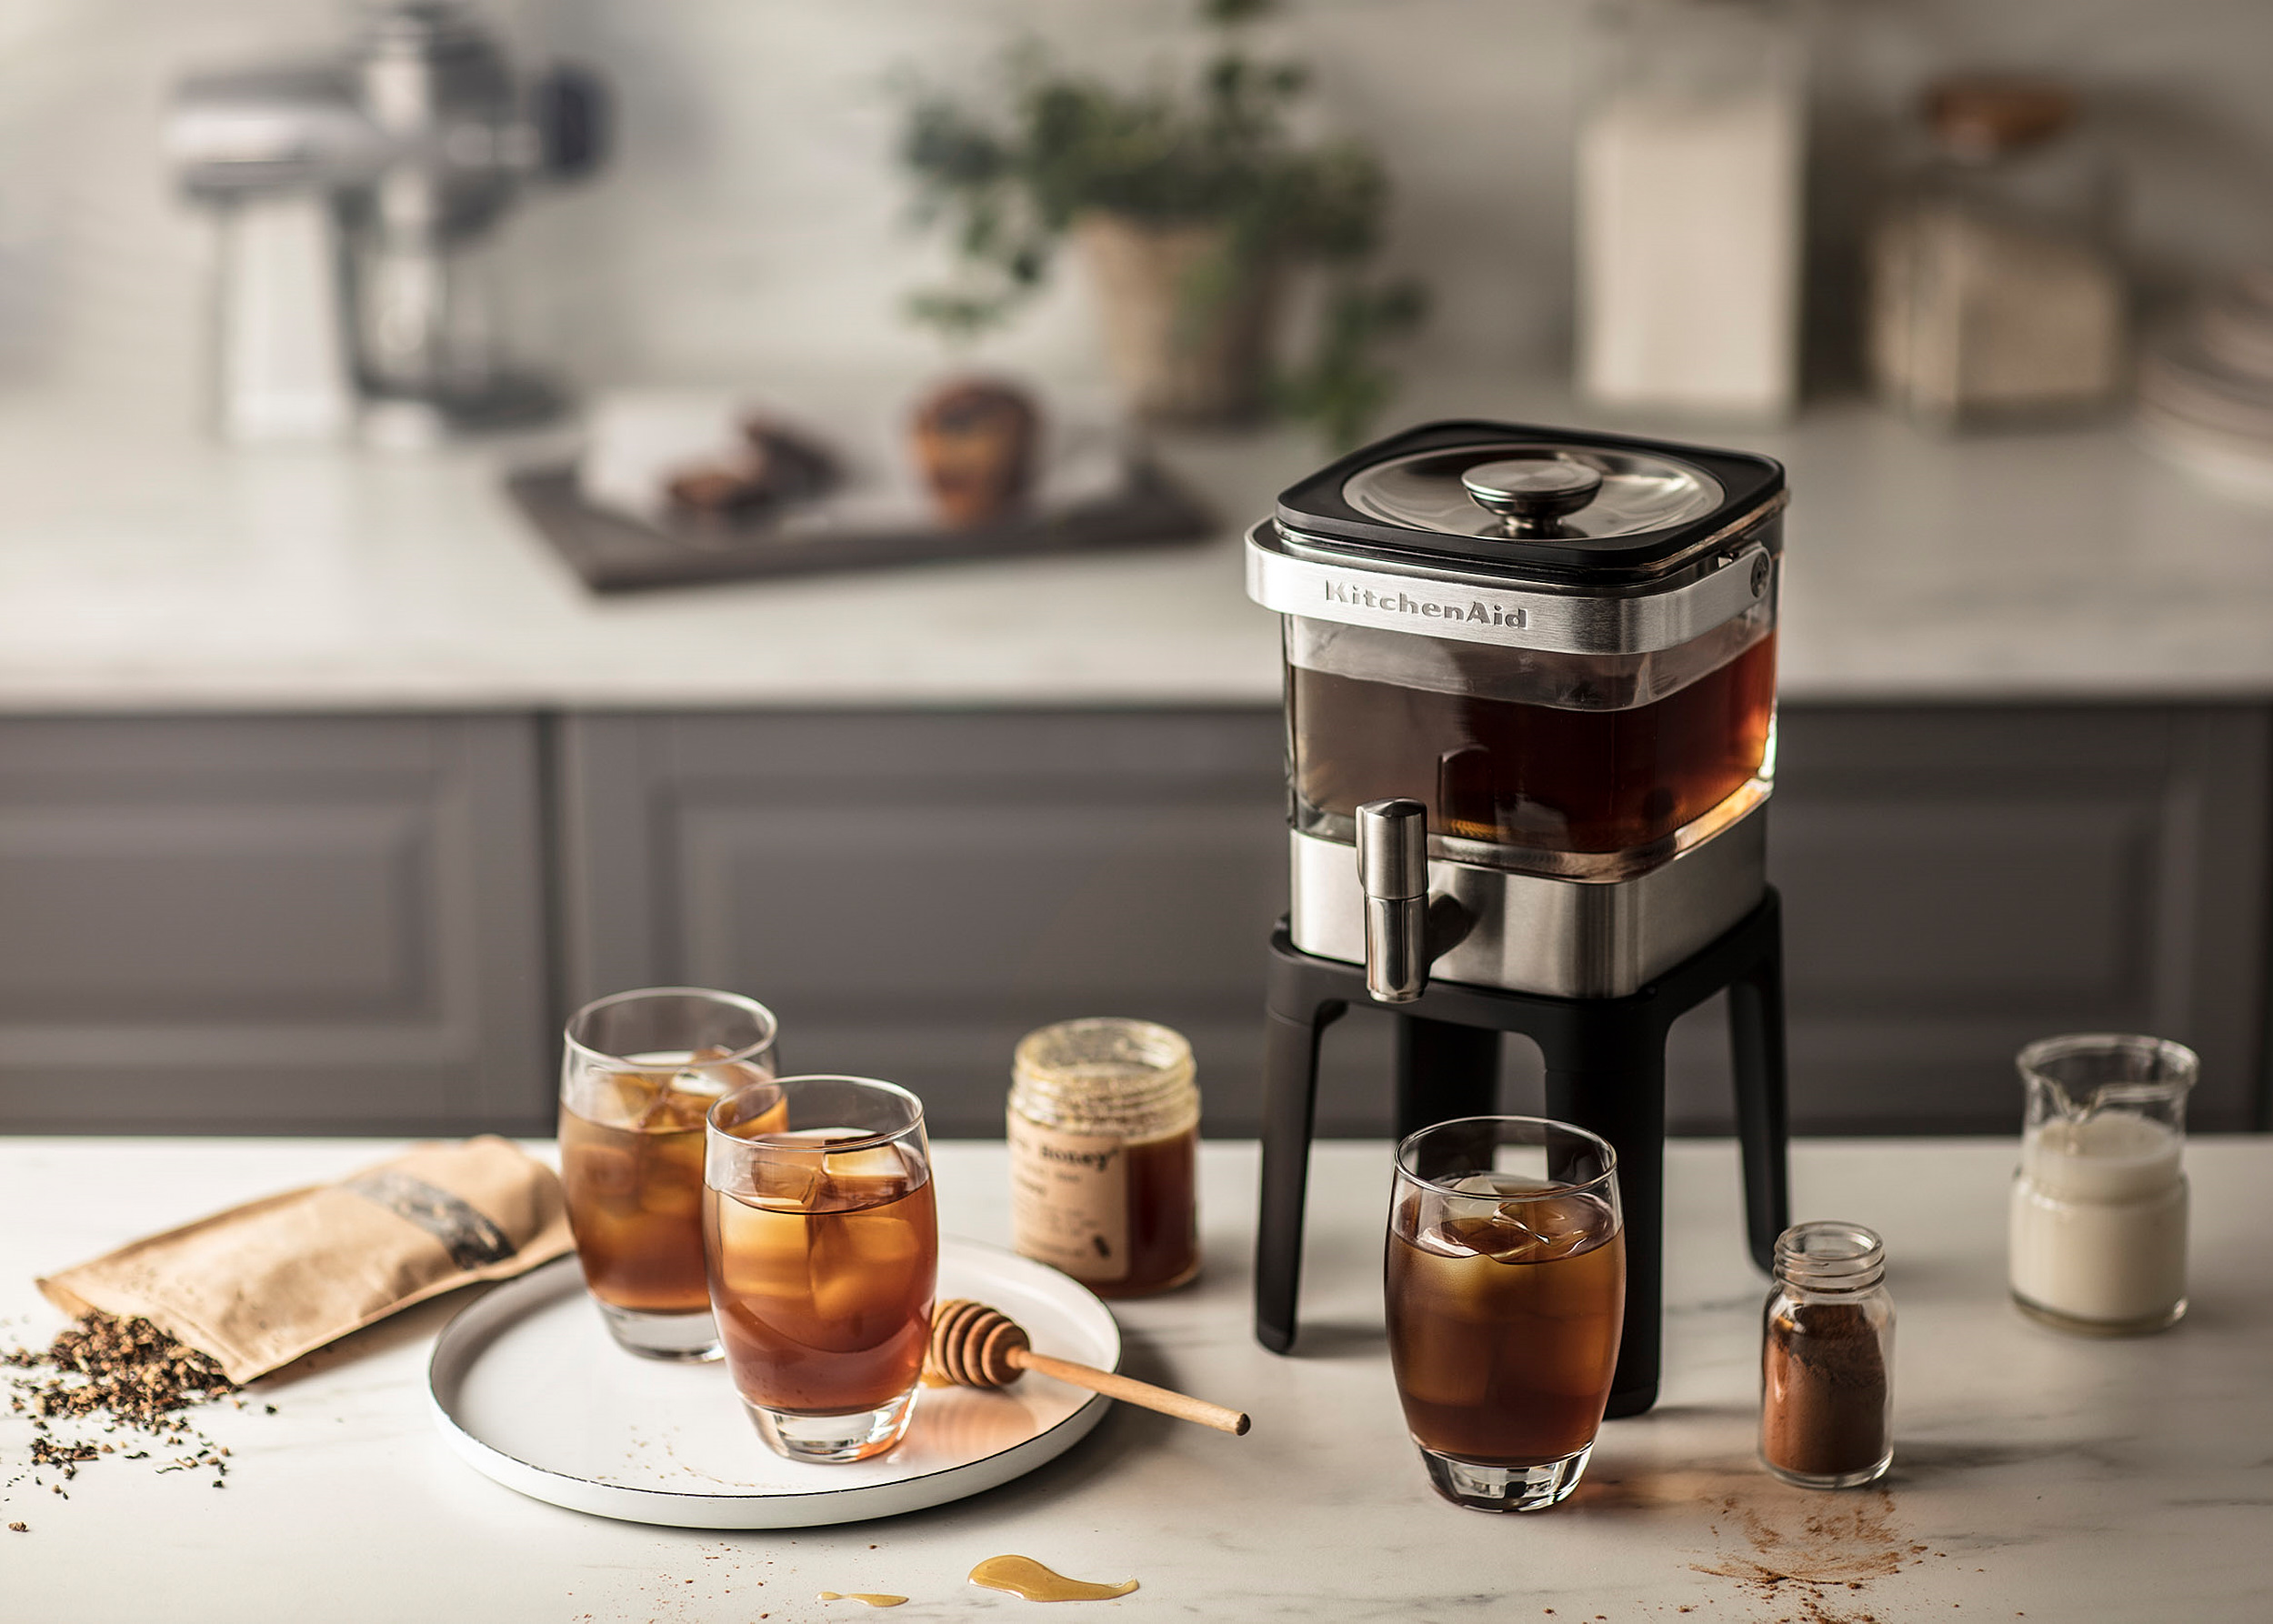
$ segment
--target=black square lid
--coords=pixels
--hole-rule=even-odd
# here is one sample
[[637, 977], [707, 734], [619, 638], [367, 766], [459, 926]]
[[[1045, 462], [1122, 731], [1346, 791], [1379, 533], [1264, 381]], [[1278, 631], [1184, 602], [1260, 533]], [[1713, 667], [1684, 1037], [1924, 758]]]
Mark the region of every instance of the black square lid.
[[1278, 520], [1283, 528], [1363, 551], [1551, 574], [1644, 574], [1674, 559], [1777, 496], [1785, 485], [1781, 465], [1757, 455], [1587, 431], [1456, 419], [1415, 426], [1357, 451], [1288, 488], [1278, 498]]

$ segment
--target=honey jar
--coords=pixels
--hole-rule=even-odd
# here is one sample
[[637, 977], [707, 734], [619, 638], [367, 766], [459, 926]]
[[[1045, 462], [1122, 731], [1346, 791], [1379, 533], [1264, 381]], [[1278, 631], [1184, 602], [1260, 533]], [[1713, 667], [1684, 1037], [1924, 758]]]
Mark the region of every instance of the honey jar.
[[1062, 1022], [1028, 1034], [1016, 1048], [1007, 1110], [1014, 1246], [1019, 1253], [1057, 1268], [1106, 1298], [1138, 1297], [1184, 1285], [1199, 1271], [1195, 1172], [1200, 1105], [1190, 1044], [1178, 1032], [1153, 1023], [1116, 1017]]

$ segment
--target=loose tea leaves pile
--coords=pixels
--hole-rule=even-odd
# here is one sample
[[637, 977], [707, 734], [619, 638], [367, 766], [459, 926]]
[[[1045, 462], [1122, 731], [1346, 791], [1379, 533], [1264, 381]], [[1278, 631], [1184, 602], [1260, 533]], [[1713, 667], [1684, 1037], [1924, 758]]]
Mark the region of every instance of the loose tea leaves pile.
[[[174, 1339], [146, 1319], [91, 1312], [57, 1335], [47, 1348], [0, 1351], [0, 1366], [33, 1373], [9, 1377], [11, 1410], [33, 1418], [32, 1469], [59, 1469], [64, 1480], [75, 1477], [80, 1465], [105, 1455], [161, 1461], [158, 1471], [213, 1469], [213, 1487], [222, 1487], [229, 1452], [194, 1427], [185, 1412], [238, 1391], [211, 1358]], [[125, 1444], [109, 1440], [124, 1432]]]

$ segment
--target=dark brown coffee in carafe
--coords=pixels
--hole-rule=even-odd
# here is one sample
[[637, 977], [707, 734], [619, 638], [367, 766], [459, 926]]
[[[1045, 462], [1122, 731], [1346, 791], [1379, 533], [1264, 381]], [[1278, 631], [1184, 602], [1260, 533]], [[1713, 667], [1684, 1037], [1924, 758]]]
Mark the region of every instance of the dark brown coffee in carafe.
[[1309, 808], [1348, 817], [1364, 802], [1401, 796], [1427, 803], [1431, 830], [1471, 840], [1568, 852], [1621, 852], [1662, 838], [1726, 799], [1761, 768], [1775, 707], [1775, 637], [1770, 633], [1727, 663], [1657, 700], [1627, 708], [1573, 708], [1452, 693], [1290, 666], [1288, 700], [1297, 792]]

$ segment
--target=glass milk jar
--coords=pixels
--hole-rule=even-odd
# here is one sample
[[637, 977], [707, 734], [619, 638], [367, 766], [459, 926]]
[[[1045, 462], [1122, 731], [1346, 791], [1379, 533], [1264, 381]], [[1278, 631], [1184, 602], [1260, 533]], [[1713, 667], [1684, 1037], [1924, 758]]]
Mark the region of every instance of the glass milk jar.
[[2023, 1311], [2053, 1328], [2081, 1334], [2120, 1335], [2158, 1331], [2185, 1312], [2188, 1185], [2181, 1167], [2185, 1098], [2198, 1074], [2198, 1057], [2183, 1045], [2147, 1037], [2095, 1034], [2049, 1038], [2023, 1048], [2017, 1062], [2028, 1096], [2020, 1165], [2010, 1197], [2009, 1259], [2011, 1294]]

